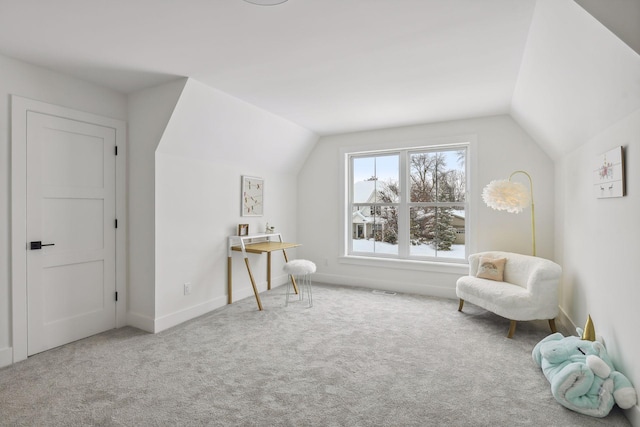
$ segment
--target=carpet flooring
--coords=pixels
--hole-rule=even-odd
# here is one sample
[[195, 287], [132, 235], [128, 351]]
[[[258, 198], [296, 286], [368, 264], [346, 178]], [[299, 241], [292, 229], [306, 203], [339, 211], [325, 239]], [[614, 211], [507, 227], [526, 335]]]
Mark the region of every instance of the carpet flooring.
[[0, 370], [0, 426], [461, 426], [629, 426], [629, 422], [617, 407], [603, 420], [579, 414], [562, 407], [553, 399], [548, 382], [530, 356], [533, 345], [550, 333], [546, 322], [520, 322], [513, 340], [506, 338], [509, 321], [466, 303], [463, 314], [457, 311], [458, 301], [403, 294], [386, 294], [360, 288], [315, 284], [313, 308], [298, 300], [284, 307], [285, 286], [261, 294], [265, 311], [258, 311], [253, 298], [244, 299], [155, 335], [129, 327], [113, 330], [42, 353]]

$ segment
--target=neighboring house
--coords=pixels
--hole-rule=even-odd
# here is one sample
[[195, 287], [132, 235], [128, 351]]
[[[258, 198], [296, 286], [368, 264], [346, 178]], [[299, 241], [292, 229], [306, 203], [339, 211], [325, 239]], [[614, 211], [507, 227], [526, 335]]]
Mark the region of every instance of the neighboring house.
[[[383, 232], [387, 221], [383, 218], [379, 216], [380, 212], [376, 216], [374, 206], [361, 206], [359, 209], [354, 211], [352, 215], [352, 239], [372, 238], [376, 231]], [[354, 183], [354, 200], [360, 202], [375, 203], [375, 187], [376, 181], [362, 181]], [[456, 230], [456, 239], [454, 244], [465, 244], [465, 214], [464, 210], [452, 210], [451, 213], [453, 217], [451, 224]]]
[[451, 215], [452, 213], [453, 219], [451, 224], [456, 230], [456, 239], [453, 244], [465, 244], [465, 210], [452, 210]]
[[[356, 239], [373, 238], [376, 232], [380, 232], [380, 236], [384, 230], [385, 225], [387, 221], [380, 216], [380, 212], [378, 209], [377, 216], [375, 206], [362, 206], [353, 212], [352, 217], [352, 238]], [[362, 181], [354, 183], [354, 200], [357, 202], [375, 203], [376, 199], [375, 195], [376, 191], [375, 180], [369, 181]]]

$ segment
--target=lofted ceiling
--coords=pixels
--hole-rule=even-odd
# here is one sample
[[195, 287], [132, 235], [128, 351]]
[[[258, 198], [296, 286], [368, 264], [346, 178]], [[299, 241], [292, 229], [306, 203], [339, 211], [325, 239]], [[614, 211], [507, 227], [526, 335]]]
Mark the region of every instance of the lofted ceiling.
[[[180, 77], [190, 77], [322, 135], [481, 116], [512, 113], [534, 135], [551, 145], [555, 136], [567, 137], [538, 109], [542, 103], [553, 102], [539, 93], [554, 84], [531, 75], [545, 59], [544, 49], [554, 48], [555, 40], [534, 40], [534, 50], [528, 49], [533, 30], [542, 37], [547, 30], [548, 11], [560, 4], [563, 18], [593, 19], [571, 0], [290, 0], [277, 6], [259, 6], [240, 0], [55, 0], [0, 0], [0, 53], [111, 88], [125, 94]], [[572, 148], [547, 146], [551, 154]], [[563, 36], [564, 28], [554, 28], [554, 36]], [[531, 108], [526, 104], [528, 95], [535, 99]], [[639, 55], [628, 48], [632, 62]], [[555, 50], [556, 56], [562, 57], [563, 50]]]
[[276, 6], [259, 6], [240, 0], [55, 0], [0, 0], [0, 51], [8, 56], [76, 76], [126, 93], [180, 76], [191, 77], [321, 134], [325, 134], [508, 112], [535, 4], [533, 0], [291, 0]]

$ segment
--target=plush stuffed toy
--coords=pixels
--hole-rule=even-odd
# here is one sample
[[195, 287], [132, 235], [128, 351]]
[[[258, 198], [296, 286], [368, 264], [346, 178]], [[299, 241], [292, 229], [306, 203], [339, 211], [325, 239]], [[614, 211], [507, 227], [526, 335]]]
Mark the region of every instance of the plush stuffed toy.
[[[603, 417], [607, 415], [615, 404], [624, 409], [630, 408], [636, 404], [637, 399], [636, 392], [628, 379], [621, 373], [615, 370], [603, 344], [597, 341], [584, 340], [577, 336], [564, 337], [560, 332], [548, 336], [538, 343], [533, 350], [532, 355], [534, 360], [542, 369], [545, 376], [551, 384], [551, 390], [553, 395], [559, 403], [568, 408], [577, 412], [596, 417]], [[582, 336], [582, 331], [578, 327], [578, 333]]]

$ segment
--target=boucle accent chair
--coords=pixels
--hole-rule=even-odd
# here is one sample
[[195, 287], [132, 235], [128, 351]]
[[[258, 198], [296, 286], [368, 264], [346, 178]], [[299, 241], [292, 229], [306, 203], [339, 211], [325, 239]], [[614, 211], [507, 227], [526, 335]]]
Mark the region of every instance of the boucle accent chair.
[[[562, 271], [559, 265], [547, 259], [508, 252], [496, 251], [490, 251], [473, 254], [469, 256], [469, 275], [458, 279], [456, 285], [456, 294], [460, 300], [458, 311], [462, 311], [464, 300], [510, 320], [510, 327], [507, 337], [512, 338], [515, 331], [517, 321], [526, 321], [542, 319], [547, 319], [552, 332], [556, 333], [555, 318], [559, 314], [558, 289]], [[500, 266], [500, 262], [493, 263], [492, 260], [500, 261], [506, 259], [502, 265], [504, 269], [501, 282], [499, 275], [495, 281], [477, 276], [483, 276], [483, 265], [492, 268], [495, 274], [495, 265]]]

